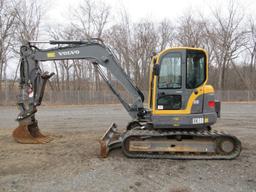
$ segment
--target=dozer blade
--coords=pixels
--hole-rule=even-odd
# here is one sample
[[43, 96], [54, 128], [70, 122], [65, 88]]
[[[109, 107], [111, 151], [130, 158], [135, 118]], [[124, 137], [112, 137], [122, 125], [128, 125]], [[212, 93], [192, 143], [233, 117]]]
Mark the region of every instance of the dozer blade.
[[14, 130], [12, 135], [16, 142], [24, 144], [42, 144], [47, 143], [53, 140], [51, 137], [43, 135], [40, 131], [38, 127], [37, 122], [33, 122], [35, 123], [29, 125], [29, 123], [25, 121], [20, 121], [19, 124], [19, 126]]
[[117, 132], [117, 126], [114, 122], [108, 129], [99, 141], [100, 145], [100, 155], [102, 158], [106, 158], [107, 157], [109, 152], [114, 149], [122, 147], [121, 146], [122, 140], [120, 136], [120, 133]]

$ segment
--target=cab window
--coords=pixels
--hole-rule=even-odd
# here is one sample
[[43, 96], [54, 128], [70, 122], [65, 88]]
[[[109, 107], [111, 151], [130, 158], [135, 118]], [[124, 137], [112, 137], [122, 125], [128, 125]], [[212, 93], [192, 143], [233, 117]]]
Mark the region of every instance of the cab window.
[[180, 53], [168, 53], [161, 58], [160, 66], [159, 81], [158, 88], [161, 89], [180, 89], [182, 85], [181, 80], [181, 63], [182, 57]]
[[187, 51], [186, 68], [186, 88], [191, 89], [197, 88], [198, 87], [203, 84], [206, 78], [206, 57], [204, 53], [205, 52], [193, 51]]

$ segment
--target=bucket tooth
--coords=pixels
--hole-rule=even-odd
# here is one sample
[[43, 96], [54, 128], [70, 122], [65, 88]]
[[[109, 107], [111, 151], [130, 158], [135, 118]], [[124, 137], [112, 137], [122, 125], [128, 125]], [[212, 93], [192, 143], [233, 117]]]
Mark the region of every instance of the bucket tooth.
[[24, 144], [42, 144], [47, 143], [53, 140], [54, 139], [50, 137], [42, 134], [39, 129], [36, 122], [30, 125], [27, 124], [29, 123], [25, 123], [19, 122], [19, 126], [14, 130], [12, 135], [16, 142]]

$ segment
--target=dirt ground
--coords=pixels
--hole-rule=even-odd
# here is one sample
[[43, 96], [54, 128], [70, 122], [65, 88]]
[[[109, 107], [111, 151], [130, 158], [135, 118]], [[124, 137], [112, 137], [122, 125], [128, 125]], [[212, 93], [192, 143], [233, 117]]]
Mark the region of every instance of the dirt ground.
[[55, 140], [48, 144], [32, 145], [28, 144], [24, 145], [15, 143], [11, 137], [11, 133], [18, 123], [14, 121], [18, 110], [14, 107], [0, 107], [0, 192], [10, 192], [28, 192], [32, 191], [41, 192], [59, 192], [82, 191], [94, 192], [98, 191], [117, 192], [144, 192], [193, 192], [204, 191], [211, 192], [218, 191], [237, 191], [256, 192], [256, 104], [241, 104], [227, 103], [222, 105], [222, 118], [214, 127], [214, 129], [227, 131], [235, 135], [242, 141], [243, 151], [237, 159], [229, 161], [219, 160], [208, 161], [204, 160], [163, 160], [141, 159], [127, 159], [120, 150], [113, 151], [107, 159], [100, 159], [98, 155], [99, 151], [99, 145], [97, 141], [112, 122], [116, 122], [123, 129], [130, 118], [120, 105], [74, 106], [40, 107], [37, 114], [41, 131], [54, 136]]

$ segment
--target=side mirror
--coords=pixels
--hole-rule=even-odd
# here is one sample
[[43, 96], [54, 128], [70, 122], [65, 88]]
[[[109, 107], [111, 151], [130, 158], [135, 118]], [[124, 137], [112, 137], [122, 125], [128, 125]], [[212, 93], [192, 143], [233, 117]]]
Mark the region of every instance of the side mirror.
[[159, 76], [160, 72], [160, 65], [159, 64], [155, 64], [153, 68], [153, 75]]

